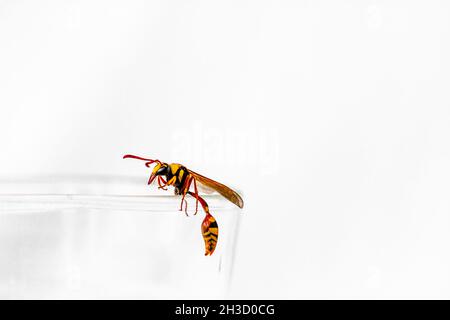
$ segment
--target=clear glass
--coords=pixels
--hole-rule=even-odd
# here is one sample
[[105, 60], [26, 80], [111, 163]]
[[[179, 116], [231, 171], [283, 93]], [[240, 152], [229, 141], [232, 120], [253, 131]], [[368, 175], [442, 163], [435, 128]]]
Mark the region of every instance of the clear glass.
[[241, 210], [218, 195], [204, 195], [219, 225], [219, 241], [213, 256], [204, 256], [204, 245], [200, 229], [204, 214], [200, 206], [198, 214], [194, 216], [195, 200], [189, 199], [188, 216], [179, 211], [180, 197], [172, 195], [172, 190], [164, 191], [145, 185], [145, 178], [139, 177], [50, 176], [7, 180], [0, 181], [0, 299], [75, 299], [79, 298], [98, 299], [182, 299], [225, 298], [231, 279]]

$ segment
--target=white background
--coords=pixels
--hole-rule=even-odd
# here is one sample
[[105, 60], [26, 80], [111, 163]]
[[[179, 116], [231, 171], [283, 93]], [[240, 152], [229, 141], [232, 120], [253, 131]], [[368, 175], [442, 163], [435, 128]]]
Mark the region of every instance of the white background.
[[450, 298], [450, 143], [450, 63], [450, 5], [445, 1], [40, 1], [1, 1], [0, 11], [0, 176], [7, 179], [37, 174], [137, 175], [143, 168], [123, 163], [122, 154], [132, 153], [182, 164], [241, 190], [246, 200], [230, 298]]

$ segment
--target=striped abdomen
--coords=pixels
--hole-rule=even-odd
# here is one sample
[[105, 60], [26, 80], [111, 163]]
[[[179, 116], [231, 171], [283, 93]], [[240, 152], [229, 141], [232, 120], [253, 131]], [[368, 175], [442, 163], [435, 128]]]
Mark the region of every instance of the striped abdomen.
[[202, 233], [205, 244], [205, 255], [210, 255], [214, 252], [218, 239], [218, 225], [215, 219], [211, 214], [207, 213], [205, 218], [202, 223], [201, 228]]

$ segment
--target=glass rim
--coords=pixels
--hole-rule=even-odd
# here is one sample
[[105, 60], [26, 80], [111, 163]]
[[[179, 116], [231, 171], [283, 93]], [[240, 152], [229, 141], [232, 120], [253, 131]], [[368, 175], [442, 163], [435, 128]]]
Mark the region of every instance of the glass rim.
[[[158, 190], [157, 186], [147, 186], [147, 178], [140, 176], [124, 176], [69, 174], [55, 174], [51, 175], [40, 175], [16, 177], [0, 177], [0, 214], [50, 211], [64, 209], [84, 209], [157, 213], [167, 212], [180, 213], [181, 196], [173, 194], [173, 188], [166, 191]], [[217, 193], [209, 194], [198, 192], [206, 200], [212, 213], [216, 210], [230, 211], [234, 209], [241, 211], [238, 207]], [[184, 198], [188, 201], [188, 215], [195, 214], [195, 197], [188, 195]], [[199, 202], [198, 207], [198, 214], [204, 213]]]

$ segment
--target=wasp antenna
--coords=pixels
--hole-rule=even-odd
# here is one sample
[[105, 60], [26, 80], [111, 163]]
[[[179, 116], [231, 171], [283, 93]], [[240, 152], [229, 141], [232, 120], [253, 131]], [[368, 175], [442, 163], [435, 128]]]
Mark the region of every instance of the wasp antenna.
[[129, 154], [127, 154], [123, 156], [123, 159], [130, 158], [146, 161], [149, 161], [146, 164], [147, 167], [149, 163], [150, 164], [156, 162], [161, 163], [161, 161], [157, 160], [149, 159], [133, 155]]
[[123, 159], [130, 158], [131, 158], [147, 161], [154, 161], [154, 160], [141, 157], [129, 154], [127, 154], [123, 156]]

